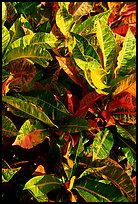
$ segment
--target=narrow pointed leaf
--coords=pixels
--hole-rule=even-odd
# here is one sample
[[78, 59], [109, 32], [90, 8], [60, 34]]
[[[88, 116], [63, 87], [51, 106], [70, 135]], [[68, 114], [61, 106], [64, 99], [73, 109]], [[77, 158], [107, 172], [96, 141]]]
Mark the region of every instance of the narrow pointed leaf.
[[70, 15], [65, 5], [61, 5], [59, 9], [56, 14], [56, 23], [58, 27], [59, 27], [61, 32], [62, 32], [64, 36], [68, 36], [69, 35], [69, 31], [73, 22], [73, 19], [71, 13]]
[[5, 2], [2, 2], [2, 24], [3, 26], [5, 22], [7, 17], [7, 10]]
[[15, 136], [17, 136], [18, 132], [17, 128], [16, 127], [12, 121], [11, 119], [6, 116], [2, 114], [2, 135]]
[[48, 125], [53, 127], [54, 126], [58, 127], [50, 120], [50, 119], [45, 113], [40, 110], [39, 109], [37, 106], [30, 102], [28, 102], [24, 100], [22, 100], [18, 98], [10, 96], [3, 96], [2, 100], [8, 104], [24, 114], [24, 113], [28, 115], [28, 118], [34, 118], [39, 120]]
[[92, 147], [93, 159], [93, 161], [97, 159], [104, 159], [108, 157], [111, 149], [113, 146], [113, 144], [114, 142], [112, 133], [106, 128], [104, 129], [106, 130], [98, 132], [95, 136], [94, 139]]
[[124, 40], [123, 44], [123, 48], [122, 49], [119, 53], [119, 55], [117, 59], [117, 66], [115, 70], [116, 77], [117, 76], [125, 76], [126, 74], [133, 73], [135, 71], [136, 65], [136, 40], [133, 34], [130, 29], [131, 28], [129, 28]]
[[112, 71], [113, 67], [114, 61], [113, 61], [115, 53], [116, 43], [115, 38], [109, 26], [103, 23], [100, 23], [100, 21], [96, 21], [96, 31], [97, 39], [99, 43], [99, 45], [101, 49], [103, 56], [104, 65], [104, 69], [108, 71]]
[[37, 200], [37, 201], [42, 202], [46, 202], [48, 201], [47, 194], [49, 192], [54, 189], [59, 188], [63, 187], [62, 186], [62, 184], [58, 178], [54, 176], [49, 175], [45, 175], [43, 176], [36, 176], [32, 178], [25, 184], [24, 189], [25, 190], [27, 190], [31, 192]]

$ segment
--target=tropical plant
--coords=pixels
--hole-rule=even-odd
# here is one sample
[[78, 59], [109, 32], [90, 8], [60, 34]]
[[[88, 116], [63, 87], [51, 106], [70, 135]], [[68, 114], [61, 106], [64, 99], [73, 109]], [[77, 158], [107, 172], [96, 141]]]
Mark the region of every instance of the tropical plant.
[[[130, 23], [130, 18], [126, 20], [131, 26], [122, 25], [125, 30], [125, 34], [113, 27], [115, 22], [114, 14], [117, 10], [116, 3], [113, 7], [111, 3], [80, 2], [2, 2], [2, 9], [2, 130], [2, 138], [4, 153], [3, 157], [2, 176], [3, 184], [17, 180], [18, 176], [24, 172], [25, 178], [18, 183], [22, 192], [29, 192], [29, 199], [38, 202], [47, 202], [51, 201], [62, 202], [135, 202], [136, 198], [135, 180], [136, 176], [136, 55], [135, 21]], [[135, 3], [125, 2], [120, 7], [119, 15], [123, 18], [128, 11], [133, 15], [135, 10]], [[26, 175], [24, 169], [28, 169]], [[10, 154], [10, 158], [6, 155]]]

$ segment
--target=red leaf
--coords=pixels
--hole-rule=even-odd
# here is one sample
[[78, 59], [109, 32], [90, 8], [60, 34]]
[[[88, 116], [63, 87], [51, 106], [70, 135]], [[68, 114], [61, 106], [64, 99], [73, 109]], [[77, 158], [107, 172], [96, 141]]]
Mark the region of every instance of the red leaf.
[[132, 178], [131, 179], [133, 183], [135, 188], [136, 188], [136, 176], [135, 176]]
[[73, 114], [74, 114], [73, 100], [73, 98], [72, 94], [69, 90], [65, 89], [67, 93], [68, 109], [68, 111]]
[[125, 36], [128, 30], [129, 26], [130, 26], [130, 28], [133, 34], [135, 35], [136, 33], [136, 25], [132, 26], [129, 25], [131, 24], [127, 25], [129, 24], [124, 24], [126, 25], [121, 25], [111, 30], [113, 31], [113, 32], [123, 36]]
[[86, 116], [87, 113], [90, 107], [91, 108], [93, 109], [92, 105], [100, 98], [105, 95], [101, 94], [98, 94], [98, 93], [94, 91], [92, 92], [91, 92], [85, 95], [80, 102], [80, 105], [78, 109], [75, 114], [77, 116]]

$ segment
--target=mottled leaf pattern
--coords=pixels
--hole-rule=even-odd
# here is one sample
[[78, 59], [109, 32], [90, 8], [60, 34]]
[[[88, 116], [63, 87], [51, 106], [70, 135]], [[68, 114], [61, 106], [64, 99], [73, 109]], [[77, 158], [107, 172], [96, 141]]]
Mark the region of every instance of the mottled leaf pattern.
[[18, 132], [17, 128], [16, 127], [10, 118], [9, 118], [3, 114], [2, 115], [2, 135], [15, 136], [17, 136]]

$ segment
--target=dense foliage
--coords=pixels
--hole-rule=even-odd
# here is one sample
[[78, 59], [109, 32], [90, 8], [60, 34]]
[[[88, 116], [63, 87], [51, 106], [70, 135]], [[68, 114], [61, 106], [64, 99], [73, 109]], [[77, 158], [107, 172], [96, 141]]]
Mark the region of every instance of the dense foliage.
[[12, 201], [48, 202], [52, 201], [61, 202], [134, 202], [136, 198], [136, 77], [136, 2], [130, 2], [16, 2], [2, 2], [2, 151], [2, 195], [3, 201]]

